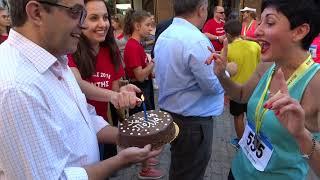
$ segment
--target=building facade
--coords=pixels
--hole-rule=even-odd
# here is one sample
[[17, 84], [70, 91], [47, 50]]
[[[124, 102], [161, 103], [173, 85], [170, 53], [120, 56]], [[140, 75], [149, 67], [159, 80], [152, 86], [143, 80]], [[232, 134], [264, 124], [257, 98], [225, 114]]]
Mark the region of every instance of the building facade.
[[[107, 1], [112, 8], [113, 6], [113, 12], [116, 13], [124, 13], [125, 9], [129, 6], [134, 9], [139, 10], [143, 9], [144, 10], [148, 11], [153, 14], [154, 14], [157, 22], [173, 17], [174, 13], [173, 12], [172, 1], [174, 0], [107, 0]], [[247, 6], [252, 8], [256, 8], [258, 16], [260, 14], [260, 10], [261, 0], [209, 0], [208, 17], [210, 19], [213, 15], [213, 7], [219, 5], [224, 7], [227, 15], [233, 11], [238, 12], [243, 8]], [[126, 5], [125, 7], [124, 5], [125, 3]], [[120, 8], [125, 8], [123, 9]]]
[[[173, 16], [174, 15], [173, 10], [172, 4], [172, 0], [131, 0], [132, 5], [134, 9], [143, 9], [148, 11], [154, 14], [158, 22], [162, 20], [167, 19]], [[226, 11], [227, 15], [231, 12], [234, 11], [239, 12], [240, 9], [245, 7], [246, 6], [257, 9], [257, 13], [259, 16], [260, 12], [260, 8], [261, 0], [209, 0], [209, 5], [208, 12], [209, 18], [213, 17], [212, 16], [213, 7], [218, 5], [223, 6], [224, 6]]]

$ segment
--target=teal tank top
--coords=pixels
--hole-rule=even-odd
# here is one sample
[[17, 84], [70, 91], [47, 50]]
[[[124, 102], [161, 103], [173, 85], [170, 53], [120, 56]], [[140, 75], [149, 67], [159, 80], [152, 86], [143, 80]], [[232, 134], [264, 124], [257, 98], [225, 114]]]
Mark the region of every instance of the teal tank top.
[[[257, 171], [247, 158], [240, 148], [234, 158], [232, 164], [232, 172], [236, 180], [301, 180], [306, 179], [309, 167], [307, 162], [301, 155], [298, 144], [285, 128], [280, 124], [273, 111], [267, 111], [262, 122], [261, 132], [268, 137], [273, 146], [274, 150], [270, 160], [267, 166], [263, 172]], [[247, 120], [255, 125], [255, 113], [258, 102], [261, 97], [269, 76], [272, 74], [273, 65], [262, 77], [250, 98], [248, 104]], [[307, 71], [289, 90], [290, 95], [297, 100], [300, 101], [307, 85], [312, 78], [320, 68], [320, 65], [315, 63]], [[313, 135], [319, 140], [320, 138], [320, 132]]]

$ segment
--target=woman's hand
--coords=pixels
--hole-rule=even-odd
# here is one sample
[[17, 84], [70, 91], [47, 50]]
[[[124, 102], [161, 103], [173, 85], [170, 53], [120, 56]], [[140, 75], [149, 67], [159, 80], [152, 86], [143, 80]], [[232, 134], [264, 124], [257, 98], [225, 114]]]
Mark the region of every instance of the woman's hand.
[[276, 116], [279, 120], [280, 122], [289, 132], [291, 134], [297, 139], [298, 139], [304, 135], [305, 131], [305, 113], [302, 107], [298, 101], [292, 98], [289, 94], [288, 89], [284, 75], [281, 69], [280, 69], [275, 73], [274, 77], [278, 83], [279, 83], [280, 87], [279, 91], [274, 95], [271, 95], [271, 98], [265, 103], [264, 107], [274, 111], [274, 112]]
[[129, 85], [122, 86], [119, 93], [117, 92], [113, 92], [110, 99], [111, 99], [110, 102], [114, 105], [116, 109], [120, 109], [133, 108], [137, 105], [140, 105], [141, 101], [142, 100], [137, 97], [136, 98], [136, 94], [141, 92], [141, 90], [139, 88], [132, 84], [127, 84]]

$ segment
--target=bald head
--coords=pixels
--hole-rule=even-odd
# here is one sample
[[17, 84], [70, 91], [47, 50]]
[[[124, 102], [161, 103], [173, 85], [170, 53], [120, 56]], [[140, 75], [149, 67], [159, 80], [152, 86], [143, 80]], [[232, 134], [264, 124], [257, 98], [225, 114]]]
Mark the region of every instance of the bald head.
[[224, 8], [221, 6], [215, 6], [214, 8], [214, 12], [219, 11], [224, 11]]

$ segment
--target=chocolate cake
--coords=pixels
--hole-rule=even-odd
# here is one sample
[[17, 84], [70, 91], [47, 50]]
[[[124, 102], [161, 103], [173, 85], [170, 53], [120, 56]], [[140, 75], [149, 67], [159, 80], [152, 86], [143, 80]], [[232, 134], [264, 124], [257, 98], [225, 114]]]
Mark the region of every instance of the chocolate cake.
[[144, 112], [139, 112], [127, 118], [121, 123], [119, 125], [119, 146], [124, 148], [129, 147], [138, 147], [143, 148], [146, 144], [151, 144], [153, 149], [160, 147], [167, 143], [170, 143], [178, 134], [179, 130], [178, 126], [174, 123], [170, 114], [166, 112], [162, 111], [156, 111], [152, 110], [147, 112], [148, 120], [145, 121]]

